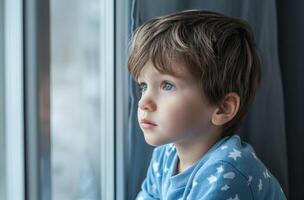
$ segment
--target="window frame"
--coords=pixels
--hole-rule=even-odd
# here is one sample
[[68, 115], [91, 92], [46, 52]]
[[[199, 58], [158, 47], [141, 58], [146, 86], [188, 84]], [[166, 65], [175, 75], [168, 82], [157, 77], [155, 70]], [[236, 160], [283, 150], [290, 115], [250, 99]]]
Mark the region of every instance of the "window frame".
[[128, 131], [129, 127], [128, 119], [129, 107], [129, 88], [128, 83], [129, 75], [127, 65], [128, 46], [130, 34], [130, 20], [131, 0], [116, 0], [115, 11], [115, 78], [115, 96], [116, 110], [115, 114], [116, 130], [115, 140], [116, 148], [115, 146], [116, 156], [116, 168], [115, 166], [116, 174], [115, 180], [116, 196], [116, 200], [122, 200], [127, 198], [127, 165], [129, 157], [130, 152], [129, 151], [130, 147]]
[[[27, 199], [36, 200], [45, 200], [52, 199], [51, 178], [51, 159], [50, 102], [50, 23], [50, 0], [43, 1], [35, 0], [29, 0], [25, 2], [25, 64], [25, 111], [26, 159], [26, 189]], [[105, 120], [100, 120], [101, 132], [101, 150], [100, 154], [101, 158], [100, 168], [101, 184], [101, 199], [114, 199], [115, 195], [115, 127], [114, 110], [115, 112], [114, 75], [115, 64], [114, 57], [114, 6], [115, 4], [113, 0], [105, 0], [101, 5], [102, 12], [105, 16], [100, 16], [100, 22], [105, 28], [106, 32], [101, 31], [100, 38], [100, 46], [106, 44], [106, 48], [101, 48], [100, 55], [100, 81], [101, 95], [107, 88], [107, 95], [101, 97], [101, 114], [106, 114]], [[38, 177], [34, 179], [29, 177]], [[114, 134], [108, 134], [109, 132]]]
[[[5, 97], [4, 88], [4, 72], [5, 74], [4, 67], [4, 45], [1, 44], [4, 44], [4, 0], [0, 0], [0, 52], [0, 102], [0, 156], [1, 160], [5, 160], [6, 159], [5, 154], [5, 139], [4, 135], [5, 131], [4, 123], [5, 125], [4, 118], [5, 120], [4, 111], [5, 107], [4, 102], [4, 95]], [[6, 178], [5, 167], [5, 162], [1, 162], [0, 165], [0, 199], [6, 199], [6, 186], [5, 182]]]
[[105, 115], [105, 117], [101, 117], [101, 119], [107, 119], [105, 120], [101, 120], [100, 125], [101, 129], [100, 148], [101, 146], [100, 153], [100, 173], [101, 186], [100, 190], [101, 194], [101, 199], [115, 199], [115, 118], [115, 74], [114, 76], [115, 68], [115, 48], [114, 50], [115, 40], [114, 34], [115, 32], [114, 28], [115, 16], [115, 5], [114, 0], [104, 0], [104, 6], [105, 7], [101, 6], [102, 12], [105, 15], [100, 17], [101, 28], [103, 24], [106, 31], [101, 31], [100, 36], [100, 46], [102, 47], [106, 43], [105, 48], [100, 48], [100, 81], [101, 79], [100, 88], [101, 90], [100, 95], [107, 91], [106, 95], [101, 98], [100, 106], [101, 104], [100, 111], [101, 115]]
[[4, 45], [2, 45], [0, 54], [1, 54], [1, 67], [1, 107], [1, 129], [0, 131], [3, 144], [0, 145], [3, 148], [4, 166], [2, 166], [1, 173], [4, 173], [4, 178], [1, 183], [3, 186], [3, 193], [4, 199], [12, 200], [13, 199], [21, 200], [25, 199], [24, 168], [24, 113], [23, 90], [24, 86], [23, 81], [23, 9], [23, 0], [3, 0], [1, 3], [2, 12], [1, 19], [1, 30], [2, 34], [0, 38]]
[[[0, 92], [1, 96], [0, 103], [0, 120], [1, 155], [5, 160], [5, 165], [1, 166], [0, 171], [1, 179], [0, 184], [1, 188], [0, 195], [1, 199], [16, 199], [47, 200], [51, 199], [51, 177], [50, 96], [50, 1], [30, 0], [26, 1], [18, 0], [0, 0], [0, 39], [5, 45], [0, 47], [0, 62], [1, 66], [0, 71]], [[104, 48], [100, 53], [101, 79], [101, 88], [107, 87], [107, 93], [101, 101], [105, 103], [99, 111], [107, 114], [107, 120], [100, 122], [103, 129], [101, 137], [101, 161], [101, 187], [102, 199], [125, 199], [125, 164], [126, 136], [125, 131], [127, 127], [128, 99], [128, 92], [125, 88], [128, 82], [128, 75], [126, 65], [128, 37], [128, 10], [127, 1], [105, 0], [103, 10], [106, 16], [101, 21], [109, 31], [101, 34], [101, 45], [106, 44], [108, 48]], [[117, 112], [124, 112], [124, 116]], [[106, 68], [101, 66], [111, 66]]]
[[25, 154], [26, 172], [25, 177], [26, 183], [25, 187], [26, 193], [26, 199], [37, 200], [47, 200], [51, 199], [50, 148], [50, 40], [50, 27], [49, 12], [50, 4], [49, 0], [41, 1], [35, 0], [24, 1], [24, 64], [25, 68], [24, 75], [24, 82], [25, 86], [24, 91], [25, 109]]

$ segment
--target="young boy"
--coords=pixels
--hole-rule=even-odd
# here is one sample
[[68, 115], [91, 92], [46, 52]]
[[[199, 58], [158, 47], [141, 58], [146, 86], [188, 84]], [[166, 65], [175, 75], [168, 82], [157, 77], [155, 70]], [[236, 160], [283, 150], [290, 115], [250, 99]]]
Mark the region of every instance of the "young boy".
[[271, 200], [278, 200], [286, 198], [277, 180], [257, 157], [253, 149], [249, 144], [242, 142], [235, 132], [239, 127], [253, 99], [260, 82], [260, 62], [255, 49], [252, 32], [248, 24], [243, 21], [212, 12], [194, 10], [190, 10], [150, 20], [136, 30], [130, 46], [130, 53], [128, 62], [129, 70], [139, 84], [141, 91], [141, 98], [138, 104], [138, 121], [148, 144], [155, 146], [147, 176], [137, 197], [138, 200], [148, 200], [152, 199], [171, 200], [187, 199], [194, 200], [256, 200], [260, 199]]

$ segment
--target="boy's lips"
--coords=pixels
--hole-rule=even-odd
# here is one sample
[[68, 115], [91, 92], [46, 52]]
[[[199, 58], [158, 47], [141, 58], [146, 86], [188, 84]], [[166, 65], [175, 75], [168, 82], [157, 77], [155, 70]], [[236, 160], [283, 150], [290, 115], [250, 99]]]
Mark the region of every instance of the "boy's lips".
[[141, 119], [141, 123], [140, 121], [142, 128], [152, 128], [158, 125], [154, 123], [144, 118], [145, 119]]

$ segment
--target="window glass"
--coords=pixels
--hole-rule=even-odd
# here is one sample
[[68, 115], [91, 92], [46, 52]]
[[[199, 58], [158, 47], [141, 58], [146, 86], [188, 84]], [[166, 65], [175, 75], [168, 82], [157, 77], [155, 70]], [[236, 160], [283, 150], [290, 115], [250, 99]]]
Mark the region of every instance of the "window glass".
[[51, 154], [52, 194], [52, 199], [56, 200], [93, 199], [101, 199], [100, 190], [101, 186], [100, 173], [100, 148], [101, 131], [105, 130], [100, 127], [103, 115], [101, 113], [102, 103], [101, 99], [106, 91], [103, 91], [104, 87], [100, 87], [102, 80], [102, 68], [105, 66], [100, 66], [100, 54], [106, 46], [101, 46], [101, 39], [102, 31], [106, 31], [100, 20], [103, 16], [101, 7], [105, 2], [98, 0], [51, 0], [51, 140], [52, 150]]

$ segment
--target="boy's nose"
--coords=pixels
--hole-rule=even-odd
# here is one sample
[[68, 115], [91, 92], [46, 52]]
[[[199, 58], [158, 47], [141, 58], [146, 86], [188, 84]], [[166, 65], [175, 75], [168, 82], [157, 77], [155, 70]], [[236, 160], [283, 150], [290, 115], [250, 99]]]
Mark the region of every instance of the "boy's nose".
[[143, 98], [139, 101], [138, 106], [141, 110], [143, 110], [147, 111], [152, 112], [156, 110], [156, 104], [151, 100], [153, 99], [147, 98]]

